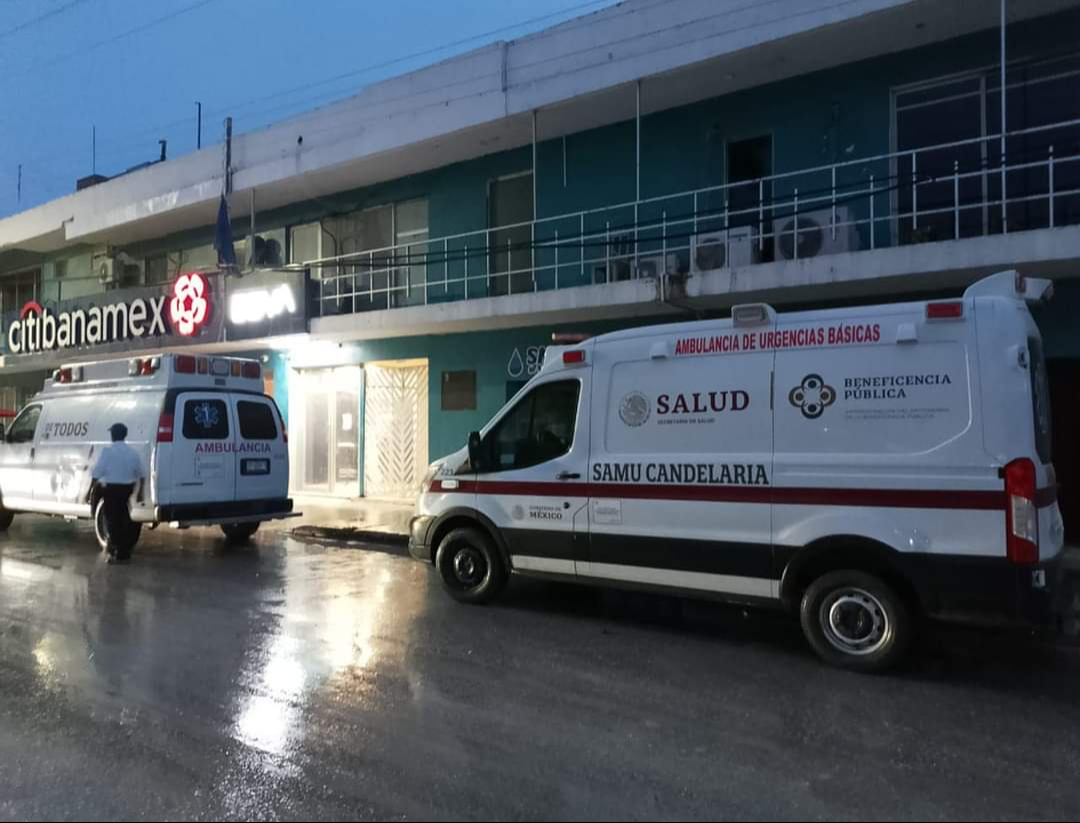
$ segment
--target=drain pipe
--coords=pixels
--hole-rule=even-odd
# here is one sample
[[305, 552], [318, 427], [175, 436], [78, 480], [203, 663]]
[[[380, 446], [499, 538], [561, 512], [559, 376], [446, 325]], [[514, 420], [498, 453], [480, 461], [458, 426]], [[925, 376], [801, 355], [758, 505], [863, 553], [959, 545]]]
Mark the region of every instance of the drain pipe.
[[[692, 314], [696, 320], [701, 320], [705, 319], [705, 314], [702, 309], [680, 301], [670, 296], [668, 285], [672, 276], [666, 273], [657, 276], [657, 300], [660, 304], [682, 312]], [[681, 277], [687, 277], [690, 275], [678, 275]], [[685, 295], [685, 289], [683, 291]]]

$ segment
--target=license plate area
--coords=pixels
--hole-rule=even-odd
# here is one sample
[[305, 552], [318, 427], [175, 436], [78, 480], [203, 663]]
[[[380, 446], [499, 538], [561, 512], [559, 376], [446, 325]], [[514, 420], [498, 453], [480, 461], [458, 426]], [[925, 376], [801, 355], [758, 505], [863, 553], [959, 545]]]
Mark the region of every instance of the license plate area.
[[267, 458], [246, 458], [241, 460], [241, 475], [246, 476], [270, 475], [270, 460]]

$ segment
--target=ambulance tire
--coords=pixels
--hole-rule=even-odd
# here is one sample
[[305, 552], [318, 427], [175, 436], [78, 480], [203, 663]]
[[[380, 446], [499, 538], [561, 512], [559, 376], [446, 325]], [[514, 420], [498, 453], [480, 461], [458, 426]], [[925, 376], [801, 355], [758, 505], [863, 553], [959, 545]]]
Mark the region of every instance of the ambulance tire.
[[254, 535], [259, 527], [260, 523], [257, 522], [253, 523], [247, 523], [225, 524], [220, 527], [225, 536], [226, 542], [230, 545], [238, 545], [248, 542]]
[[[104, 497], [99, 497], [94, 507], [94, 529], [96, 539], [100, 548], [103, 552], [108, 550], [108, 537], [107, 526], [104, 511]], [[128, 546], [123, 549], [122, 554], [131, 554], [141, 535], [142, 523], [133, 522]]]
[[856, 570], [841, 570], [828, 573], [815, 580], [806, 590], [801, 600], [800, 619], [805, 636], [816, 653], [827, 662], [838, 667], [865, 673], [882, 672], [896, 665], [906, 653], [914, 632], [913, 620], [909, 608], [890, 586], [874, 575]]
[[505, 587], [508, 575], [501, 557], [489, 536], [479, 529], [472, 527], [461, 527], [449, 532], [440, 543], [437, 551], [435, 564], [450, 595], [460, 602], [474, 604], [487, 603], [497, 596]]
[[12, 524], [15, 514], [14, 512], [3, 508], [0, 505], [0, 531], [6, 531]]

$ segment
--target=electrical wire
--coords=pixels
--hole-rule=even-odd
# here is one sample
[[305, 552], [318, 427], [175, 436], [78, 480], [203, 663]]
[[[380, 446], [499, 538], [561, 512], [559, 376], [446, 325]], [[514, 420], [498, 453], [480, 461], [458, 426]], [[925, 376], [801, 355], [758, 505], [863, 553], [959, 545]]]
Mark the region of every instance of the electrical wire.
[[[252, 105], [349, 78], [358, 76], [413, 60], [447, 51], [480, 40], [593, 7], [618, 7], [620, 3], [611, 6], [611, 0], [589, 0], [581, 3], [454, 41], [399, 57], [367, 65], [361, 68], [310, 83], [213, 109], [204, 112], [204, 117], [209, 118], [242, 110]], [[87, 51], [158, 24], [166, 20], [208, 4], [214, 0], [203, 0], [171, 14], [88, 47]], [[337, 99], [346, 90], [333, 90], [311, 98], [304, 98], [291, 103], [256, 112], [256, 116], [310, 104], [314, 99]], [[139, 146], [144, 141], [127, 141], [99, 148], [98, 158], [120, 155], [126, 148]], [[128, 134], [144, 134], [159, 133], [172, 128], [190, 124], [193, 118], [185, 118], [154, 126], [150, 126]], [[29, 71], [74, 57], [78, 53], [70, 53], [5, 77], [17, 77]], [[381, 105], [421, 94], [429, 94], [439, 87], [380, 102]], [[447, 88], [487, 76], [489, 72], [478, 77], [450, 84]], [[28, 161], [52, 159], [43, 157], [31, 157]], [[659, 0], [653, 6], [673, 1]]]
[[183, 15], [204, 7], [218, 0], [196, 0], [198, 1], [104, 39], [90, 44], [77, 51], [71, 51], [43, 61], [27, 66], [20, 70], [4, 73], [4, 79], [9, 80], [17, 78], [89, 53], [93, 51], [162, 24]]
[[56, 17], [73, 8], [89, 1], [90, 0], [73, 0], [61, 6], [56, 7], [36, 17], [23, 22], [13, 27], [0, 32], [0, 39], [3, 39], [35, 26], [40, 23], [50, 19]]

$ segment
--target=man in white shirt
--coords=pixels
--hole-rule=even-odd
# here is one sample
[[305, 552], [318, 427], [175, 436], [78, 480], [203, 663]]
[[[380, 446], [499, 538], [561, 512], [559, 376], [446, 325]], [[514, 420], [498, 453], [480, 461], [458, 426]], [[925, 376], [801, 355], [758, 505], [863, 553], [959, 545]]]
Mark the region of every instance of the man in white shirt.
[[92, 479], [103, 486], [104, 509], [108, 539], [108, 563], [129, 561], [133, 547], [134, 531], [130, 517], [129, 501], [137, 482], [138, 488], [137, 500], [141, 503], [144, 498], [145, 473], [139, 453], [125, 442], [128, 431], [124, 423], [114, 423], [109, 429], [113, 443], [103, 449], [92, 471]]

